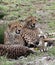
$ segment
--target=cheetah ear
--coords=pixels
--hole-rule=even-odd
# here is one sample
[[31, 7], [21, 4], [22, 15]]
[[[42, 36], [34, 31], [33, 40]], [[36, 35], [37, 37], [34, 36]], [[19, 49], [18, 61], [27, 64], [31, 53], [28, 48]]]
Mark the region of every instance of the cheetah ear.
[[11, 24], [8, 24], [9, 29], [11, 26]]

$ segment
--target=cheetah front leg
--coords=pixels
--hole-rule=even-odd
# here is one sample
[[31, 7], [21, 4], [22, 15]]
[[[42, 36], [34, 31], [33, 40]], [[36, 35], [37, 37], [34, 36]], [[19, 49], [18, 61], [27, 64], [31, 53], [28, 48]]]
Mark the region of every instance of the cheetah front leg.
[[39, 40], [39, 44], [38, 47], [41, 52], [46, 52], [47, 50], [47, 45], [48, 43], [43, 40], [43, 38], [42, 36]]

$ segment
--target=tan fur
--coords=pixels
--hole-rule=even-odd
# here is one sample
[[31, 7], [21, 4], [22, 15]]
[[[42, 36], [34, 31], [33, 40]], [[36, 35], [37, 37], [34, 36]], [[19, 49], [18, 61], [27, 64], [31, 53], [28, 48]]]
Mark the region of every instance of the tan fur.
[[24, 27], [31, 28], [29, 29], [34, 28], [35, 28], [36, 21], [37, 23], [36, 17], [31, 16], [27, 17], [24, 21], [25, 23]]
[[28, 42], [28, 45], [32, 44], [33, 45], [37, 44], [35, 43], [39, 41], [38, 38], [39, 40], [39, 36], [38, 36], [40, 33], [39, 29], [35, 27], [37, 22], [35, 17], [31, 16], [29, 17], [26, 18], [28, 19], [25, 19], [26, 24], [25, 24], [23, 28], [23, 32], [22, 36], [26, 42], [27, 44]]
[[4, 33], [4, 44], [19, 44], [24, 45], [24, 42], [21, 36], [22, 32], [22, 25], [18, 22], [13, 22], [9, 24], [8, 23], [8, 27]]
[[39, 35], [38, 30], [33, 30], [25, 28], [23, 31], [22, 37], [23, 37], [28, 44], [29, 45], [30, 44], [35, 45], [35, 44], [38, 40], [39, 39], [38, 35], [38, 33]]
[[[5, 32], [5, 36], [4, 40], [5, 44], [17, 44], [21, 45], [19, 44], [29, 46], [30, 45], [34, 45], [34, 46], [38, 45], [40, 40], [39, 40], [41, 35], [43, 34], [40, 28], [37, 27], [36, 29], [36, 25], [37, 21], [35, 17], [31, 16], [29, 17], [28, 17], [24, 20], [25, 24], [24, 26], [20, 23], [16, 22], [10, 23], [8, 26], [7, 30]], [[40, 49], [44, 49], [45, 46], [44, 45], [45, 41], [44, 43], [43, 40], [41, 40], [42, 44], [40, 48]], [[21, 31], [20, 34], [13, 33], [16, 31], [14, 30], [20, 30]], [[12, 36], [12, 38], [8, 38], [11, 36]], [[10, 41], [10, 39], [11, 39], [11, 40]]]
[[[45, 37], [44, 34], [41, 29], [37, 27], [36, 29], [36, 24], [37, 22], [35, 17], [31, 16], [32, 17], [27, 17], [29, 18], [25, 19], [26, 25], [24, 25], [22, 37], [23, 37], [27, 45], [28, 46], [33, 45], [34, 47], [37, 46], [38, 47], [39, 45], [39, 50], [41, 51], [45, 51], [46, 49], [45, 43], [46, 43], [48, 42], [44, 42], [43, 37], [41, 38], [39, 38], [43, 35], [45, 39], [46, 35]], [[34, 26], [32, 25], [35, 24]], [[41, 43], [40, 44], [40, 42], [41, 42]]]

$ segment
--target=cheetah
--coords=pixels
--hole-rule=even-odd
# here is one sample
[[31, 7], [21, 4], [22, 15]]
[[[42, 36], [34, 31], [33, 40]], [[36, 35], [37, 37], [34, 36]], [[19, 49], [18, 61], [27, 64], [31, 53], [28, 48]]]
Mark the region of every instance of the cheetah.
[[0, 44], [0, 56], [4, 56], [3, 55], [7, 57], [7, 58], [16, 59], [17, 59], [21, 56], [25, 56], [26, 58], [31, 52], [33, 55], [34, 51], [27, 47], [20, 45], [10, 45], [2, 44], [4, 45]]
[[31, 29], [35, 28], [36, 22], [37, 22], [36, 17], [30, 16], [28, 17], [24, 20], [25, 24], [24, 27], [29, 28], [27, 29]]
[[24, 45], [25, 42], [23, 40], [21, 35], [22, 33], [22, 25], [18, 22], [13, 22], [8, 24], [8, 28], [5, 30], [4, 35], [4, 44], [19, 44]]
[[26, 23], [23, 28], [23, 32], [22, 36], [26, 43], [26, 46], [30, 47], [34, 47], [37, 48], [35, 47], [39, 48], [40, 51], [46, 51], [47, 50], [47, 46], [48, 42], [46, 42], [42, 39], [46, 38], [47, 38], [47, 37], [39, 27], [36, 27], [37, 21], [35, 17], [31, 16], [32, 17], [29, 17], [26, 19], [25, 20]]
[[28, 46], [31, 46], [29, 45], [34, 46], [39, 44], [39, 38], [40, 36], [39, 35], [43, 33], [41, 32], [40, 28], [36, 27], [36, 23], [37, 23], [36, 17], [31, 16], [25, 19], [26, 24], [23, 26], [23, 30], [22, 37], [25, 41], [26, 42], [26, 46], [30, 47]]

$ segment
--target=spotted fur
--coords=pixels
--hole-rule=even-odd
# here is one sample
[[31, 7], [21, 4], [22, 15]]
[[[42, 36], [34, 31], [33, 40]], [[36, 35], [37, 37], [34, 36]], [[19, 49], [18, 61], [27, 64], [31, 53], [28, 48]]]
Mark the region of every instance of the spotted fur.
[[9, 24], [8, 27], [4, 33], [4, 44], [19, 44], [24, 45], [24, 42], [21, 36], [22, 32], [22, 25], [18, 22], [13, 22]]
[[42, 33], [38, 27], [36, 27], [36, 25], [37, 21], [35, 17], [31, 16], [26, 19], [25, 20], [26, 23], [23, 28], [23, 32], [22, 36], [24, 39], [26, 43], [26, 45], [30, 46], [28, 45], [34, 45], [34, 46], [39, 43], [39, 35], [42, 34]]
[[0, 45], [0, 56], [4, 56], [3, 55], [7, 56], [7, 58], [16, 59], [21, 56], [26, 56], [30, 54], [30, 53], [34, 53], [32, 50], [27, 47], [20, 45]]

